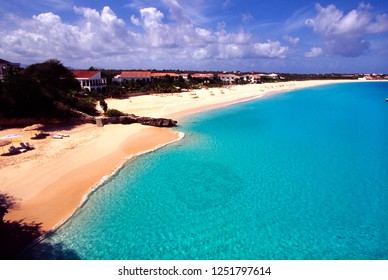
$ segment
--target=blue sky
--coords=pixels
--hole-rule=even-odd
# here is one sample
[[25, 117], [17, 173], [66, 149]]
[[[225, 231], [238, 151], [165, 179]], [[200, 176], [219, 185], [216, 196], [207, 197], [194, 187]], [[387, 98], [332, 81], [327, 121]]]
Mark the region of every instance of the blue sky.
[[78, 68], [95, 67], [117, 69], [167, 69], [312, 73], [388, 73], [388, 5], [386, 0], [362, 1], [337, 0], [312, 2], [305, 0], [277, 0], [269, 1], [247, 0], [141, 0], [119, 0], [115, 1], [89, 0], [3, 0], [0, 11], [0, 58], [25, 64], [41, 62], [51, 58], [59, 59], [67, 66]]

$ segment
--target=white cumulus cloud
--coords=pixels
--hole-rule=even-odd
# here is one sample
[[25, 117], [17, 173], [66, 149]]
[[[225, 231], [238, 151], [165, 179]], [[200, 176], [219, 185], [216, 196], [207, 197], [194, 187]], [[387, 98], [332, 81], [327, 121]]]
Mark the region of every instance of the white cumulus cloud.
[[[62, 20], [60, 16], [53, 13], [42, 13], [29, 18], [22, 18], [15, 15], [9, 15], [0, 21], [2, 28], [0, 32], [0, 49], [2, 56], [26, 63], [43, 61], [50, 58], [56, 58], [68, 65], [89, 65], [94, 64], [113, 67], [116, 62], [122, 65], [130, 65], [129, 63], [144, 61], [149, 62], [154, 60], [154, 65], [162, 65], [173, 61], [175, 65], [184, 64], [188, 61], [212, 60], [216, 61], [234, 59], [269, 58], [285, 58], [288, 54], [288, 47], [283, 45], [279, 41], [263, 40], [258, 40], [250, 33], [243, 30], [232, 32], [227, 31], [225, 25], [215, 30], [192, 23], [177, 0], [162, 0], [168, 9], [163, 11], [154, 7], [139, 8], [138, 14], [128, 16], [128, 22], [118, 16], [110, 7], [106, 6], [101, 10], [85, 7], [74, 7], [74, 12], [78, 16], [77, 20], [69, 23]], [[290, 41], [295, 42], [299, 39], [290, 37]]]
[[331, 4], [326, 7], [322, 7], [320, 4], [316, 4], [316, 9], [318, 13], [314, 18], [310, 18], [305, 21], [305, 24], [313, 28], [314, 31], [321, 35], [329, 53], [352, 57], [361, 55], [367, 52], [370, 47], [370, 42], [365, 38], [368, 34], [384, 32], [388, 31], [388, 14], [377, 15], [373, 14], [370, 5], [362, 3], [357, 8], [352, 10], [346, 14], [335, 6]]
[[294, 37], [286, 35], [283, 38], [290, 43], [294, 45], [297, 45], [299, 43], [300, 39], [299, 37]]
[[283, 58], [287, 57], [288, 50], [288, 46], [282, 46], [280, 42], [276, 41], [272, 41], [268, 40], [267, 42], [263, 43], [258, 43], [254, 44], [254, 51], [256, 55], [260, 57], [279, 58]]
[[131, 19], [132, 24], [137, 25], [135, 26], [140, 26], [141, 24], [140, 18], [139, 20], [136, 16], [132, 15], [130, 19]]
[[317, 47], [313, 47], [309, 52], [305, 52], [304, 56], [308, 58], [311, 58], [320, 56], [324, 53], [323, 52], [322, 48]]

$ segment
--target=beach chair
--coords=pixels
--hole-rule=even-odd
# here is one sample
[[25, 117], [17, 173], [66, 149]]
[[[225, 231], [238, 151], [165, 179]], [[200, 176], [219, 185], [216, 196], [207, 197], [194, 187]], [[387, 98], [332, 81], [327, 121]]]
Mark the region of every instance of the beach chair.
[[35, 147], [33, 145], [28, 142], [26, 142], [25, 145], [31, 150], [35, 149]]
[[26, 149], [22, 148], [17, 148], [13, 146], [12, 145], [9, 149], [9, 152], [12, 154], [17, 154], [22, 153], [27, 151]]
[[34, 147], [29, 145], [28, 143], [21, 142], [20, 144], [21, 148], [26, 150], [30, 150], [34, 149]]
[[9, 150], [10, 154], [17, 154], [21, 153], [16, 147], [12, 146], [8, 148], [10, 149]]
[[49, 135], [46, 134], [41, 132], [40, 133], [36, 133], [34, 137], [31, 137], [31, 139], [35, 140], [39, 140], [47, 138], [45, 137]]
[[23, 142], [21, 142], [20, 145], [21, 148], [24, 149], [29, 150], [29, 149], [25, 143]]

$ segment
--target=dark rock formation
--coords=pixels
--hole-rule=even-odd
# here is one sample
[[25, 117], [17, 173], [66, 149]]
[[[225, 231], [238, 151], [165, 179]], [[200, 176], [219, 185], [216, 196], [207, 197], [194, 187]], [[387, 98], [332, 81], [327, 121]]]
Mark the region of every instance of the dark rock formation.
[[159, 127], [172, 127], [176, 126], [177, 122], [177, 121], [171, 119], [161, 118], [160, 118], [141, 117], [140, 117], [136, 120], [140, 123], [144, 125], [154, 126]]
[[109, 117], [103, 118], [103, 123], [106, 124], [126, 124], [139, 123], [145, 125], [159, 127], [172, 127], [176, 126], [177, 122], [178, 121], [172, 120], [174, 119], [161, 118], [141, 117], [131, 114], [127, 115], [118, 117]]
[[[25, 127], [37, 123], [41, 123], [47, 125], [76, 125], [88, 123], [96, 123], [96, 118], [89, 116], [80, 116], [76, 118], [57, 119], [39, 118], [4, 118], [0, 117], [0, 127], [4, 128], [17, 127]], [[131, 114], [126, 115], [118, 117], [98, 117], [101, 119], [103, 124], [125, 124], [140, 123], [144, 125], [160, 127], [175, 127], [178, 122], [172, 119], [160, 118], [142, 117]]]

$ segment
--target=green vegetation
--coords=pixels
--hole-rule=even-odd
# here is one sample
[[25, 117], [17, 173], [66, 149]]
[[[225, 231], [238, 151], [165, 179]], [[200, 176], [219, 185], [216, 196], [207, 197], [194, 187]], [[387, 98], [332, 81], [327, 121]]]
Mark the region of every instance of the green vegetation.
[[[107, 94], [115, 98], [119, 98], [128, 94], [130, 95], [134, 93], [174, 93], [193, 89], [197, 89], [205, 87], [218, 87], [222, 86], [221, 80], [217, 79], [205, 79], [193, 78], [189, 74], [187, 81], [181, 76], [176, 80], [172, 77], [168, 75], [164, 77], [159, 79], [153, 79], [149, 82], [141, 80], [130, 80], [122, 82], [121, 84], [116, 82], [111, 82], [112, 76], [106, 76], [109, 84], [107, 90]], [[108, 72], [112, 75], [113, 72]], [[107, 73], [104, 70], [103, 73]]]
[[108, 105], [104, 99], [101, 99], [99, 102], [100, 107], [103, 109], [104, 113], [106, 113], [108, 109]]
[[[193, 72], [189, 72], [187, 80], [181, 76], [177, 78], [167, 75], [163, 78], [153, 79], [151, 81], [135, 80], [126, 81], [120, 84], [112, 81], [113, 77], [122, 72], [118, 70], [101, 70], [103, 77], [109, 81], [105, 93], [91, 92], [86, 94], [82, 93], [80, 85], [71, 72], [57, 60], [48, 60], [48, 61], [31, 65], [25, 69], [12, 68], [8, 69], [6, 76], [0, 84], [0, 117], [29, 117], [53, 117], [62, 118], [73, 117], [75, 110], [94, 116], [99, 114], [96, 108], [97, 100], [100, 100], [100, 106], [106, 115], [109, 111], [104, 100], [105, 97], [121, 98], [140, 93], [172, 93], [202, 88], [220, 87], [224, 84], [217, 76], [221, 72], [213, 72], [215, 79], [203, 78], [196, 78], [192, 77]], [[274, 79], [265, 75], [261, 75], [260, 83], [272, 83], [281, 81], [327, 79], [356, 79], [359, 75], [329, 74], [294, 74], [284, 73], [279, 74], [279, 78]], [[232, 84], [245, 84], [249, 82], [241, 77]], [[164, 73], [180, 73], [180, 71], [169, 70]], [[235, 72], [240, 76], [249, 73]], [[108, 114], [117, 114], [114, 111]]]
[[79, 95], [81, 89], [79, 83], [74, 77], [72, 73], [57, 60], [49, 60], [45, 62], [31, 65], [25, 69], [10, 69], [1, 84], [0, 89], [0, 116], [9, 117], [71, 117], [74, 109], [92, 115], [97, 115], [96, 104], [96, 99], [89, 97], [83, 97]]
[[116, 117], [125, 116], [126, 114], [118, 110], [114, 109], [108, 109], [105, 114], [108, 117]]

